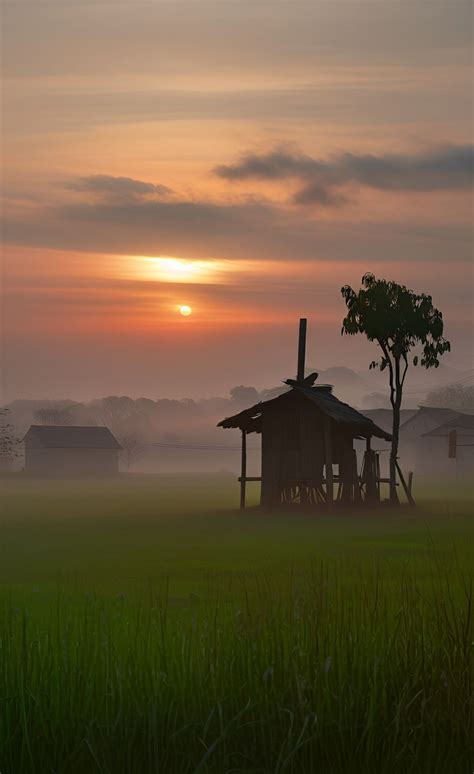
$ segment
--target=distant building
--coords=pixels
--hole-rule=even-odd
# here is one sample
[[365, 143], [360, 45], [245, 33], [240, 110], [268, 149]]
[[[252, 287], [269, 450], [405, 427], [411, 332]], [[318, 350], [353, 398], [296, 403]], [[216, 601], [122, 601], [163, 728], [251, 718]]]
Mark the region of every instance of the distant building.
[[107, 476], [117, 474], [119, 466], [119, 454], [122, 448], [108, 428], [93, 426], [50, 426], [32, 425], [24, 437], [25, 451], [25, 471], [32, 474], [50, 476]]
[[415, 414], [400, 426], [400, 453], [405, 463], [405, 467], [409, 467], [416, 472], [423, 474], [446, 474], [455, 469], [448, 457], [447, 437], [446, 436], [444, 450], [441, 440], [433, 432], [455, 420], [472, 422], [472, 417], [449, 408], [442, 408], [421, 406]]
[[[361, 413], [370, 419], [381, 428], [390, 433], [392, 432], [393, 418], [393, 412], [392, 408], [378, 408], [374, 409], [360, 409]], [[417, 413], [417, 409], [400, 409], [400, 424], [403, 425]]]
[[420, 441], [420, 446], [425, 445], [430, 467], [434, 467], [451, 473], [471, 475], [474, 473], [474, 416], [460, 413], [451, 418], [447, 422], [423, 435]]

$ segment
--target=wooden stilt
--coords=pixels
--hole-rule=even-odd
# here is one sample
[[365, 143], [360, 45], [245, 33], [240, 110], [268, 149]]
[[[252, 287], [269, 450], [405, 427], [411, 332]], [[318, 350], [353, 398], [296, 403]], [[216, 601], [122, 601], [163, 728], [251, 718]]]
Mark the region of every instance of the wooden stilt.
[[331, 426], [331, 421], [329, 417], [325, 416], [324, 419], [324, 440], [325, 456], [326, 478], [326, 500], [328, 505], [332, 504], [334, 500], [333, 458]]
[[381, 492], [380, 487], [380, 481], [381, 477], [380, 470], [380, 459], [379, 454], [376, 454], [376, 469], [377, 491], [377, 499], [380, 501]]
[[246, 439], [246, 431], [242, 429], [241, 465], [240, 490], [240, 508], [241, 510], [245, 509], [246, 503], [246, 482], [247, 462]]
[[365, 486], [365, 500], [368, 502], [374, 502], [378, 500], [376, 462], [376, 455], [371, 446], [371, 441], [370, 437], [367, 437], [366, 442], [366, 450], [364, 455], [363, 470], [363, 479]]
[[352, 459], [351, 461], [352, 467], [352, 492], [353, 498], [355, 503], [361, 503], [362, 499], [358, 472], [357, 465], [357, 455], [355, 449], [352, 449], [351, 455]]

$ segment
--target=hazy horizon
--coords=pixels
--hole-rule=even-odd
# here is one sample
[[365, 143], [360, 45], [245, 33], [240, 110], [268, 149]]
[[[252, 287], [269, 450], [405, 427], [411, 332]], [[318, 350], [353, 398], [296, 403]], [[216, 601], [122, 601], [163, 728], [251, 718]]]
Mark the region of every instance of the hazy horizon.
[[[110, 394], [198, 397], [226, 394], [233, 385], [248, 384], [262, 390], [294, 374], [298, 317], [309, 318], [308, 362], [324, 369], [340, 363], [363, 372], [377, 353], [363, 339], [339, 336], [344, 307], [339, 287], [358, 284], [367, 270], [430, 294], [443, 313], [453, 352], [443, 362], [465, 371], [473, 366], [472, 177], [473, 153], [471, 4], [465, 0], [400, 3], [342, 0], [337, 3], [187, 0], [129, 3], [53, 0], [4, 2], [3, 49], [4, 123], [2, 129], [4, 191], [3, 214], [2, 401], [38, 396], [83, 399]], [[191, 307], [191, 314], [183, 317], [179, 307]]]

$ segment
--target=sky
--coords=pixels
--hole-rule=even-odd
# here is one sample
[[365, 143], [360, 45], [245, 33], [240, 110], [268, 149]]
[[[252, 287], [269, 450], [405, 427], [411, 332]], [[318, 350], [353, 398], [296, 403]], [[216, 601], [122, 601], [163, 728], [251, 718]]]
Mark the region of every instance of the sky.
[[2, 398], [90, 398], [110, 394], [153, 397], [225, 395], [236, 383], [270, 388], [295, 372], [298, 317], [309, 318], [308, 361], [321, 368], [339, 365], [364, 370], [377, 353], [364, 339], [339, 335], [345, 307], [339, 290], [343, 284], [357, 286], [367, 270], [430, 294], [443, 313], [452, 351], [445, 362], [462, 369], [472, 368], [473, 250], [472, 4], [464, 0], [188, 0], [3, 0], [2, 213]]

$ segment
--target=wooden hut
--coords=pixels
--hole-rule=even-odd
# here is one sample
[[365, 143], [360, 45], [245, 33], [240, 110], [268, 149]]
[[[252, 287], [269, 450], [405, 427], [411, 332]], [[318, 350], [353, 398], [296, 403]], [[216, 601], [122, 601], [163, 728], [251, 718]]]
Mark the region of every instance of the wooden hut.
[[[296, 503], [303, 505], [331, 504], [335, 501], [346, 503], [379, 499], [381, 482], [377, 455], [371, 449], [371, 438], [375, 436], [390, 442], [392, 436], [365, 416], [334, 396], [331, 385], [316, 385], [317, 373], [305, 377], [306, 320], [301, 320], [298, 356], [298, 372], [296, 380], [287, 379], [288, 391], [275, 398], [262, 402], [221, 421], [217, 426], [240, 429], [242, 436], [241, 507], [245, 507], [245, 485], [248, 480], [261, 480], [261, 506], [272, 509], [283, 504]], [[259, 433], [262, 437], [262, 458], [261, 477], [246, 477], [246, 437], [252, 433]], [[366, 438], [366, 449], [361, 477], [358, 473], [354, 439]]]

